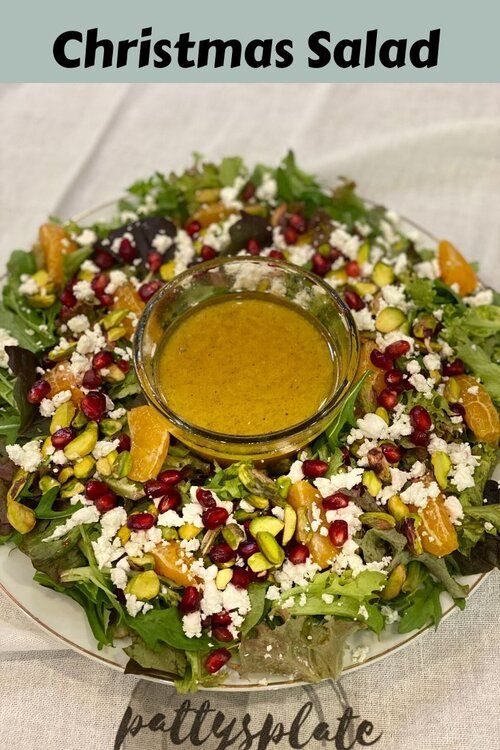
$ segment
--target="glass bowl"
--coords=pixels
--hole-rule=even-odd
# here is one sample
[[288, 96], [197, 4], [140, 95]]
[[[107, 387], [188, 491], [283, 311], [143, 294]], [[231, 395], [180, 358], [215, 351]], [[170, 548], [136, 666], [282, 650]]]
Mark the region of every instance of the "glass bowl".
[[[135, 366], [141, 386], [147, 398], [169, 421], [172, 434], [192, 450], [204, 456], [223, 462], [242, 460], [267, 461], [295, 452], [318, 436], [332, 420], [349, 390], [357, 370], [359, 355], [359, 340], [356, 326], [348, 308], [329, 285], [308, 271], [285, 262], [259, 257], [234, 257], [219, 259], [193, 266], [162, 287], [147, 305], [138, 325], [135, 340]], [[160, 342], [186, 313], [215, 296], [241, 294], [241, 292], [256, 292], [274, 297], [297, 305], [314, 317], [329, 339], [336, 365], [337, 376], [331, 392], [319, 410], [306, 420], [280, 431], [257, 435], [239, 435], [219, 433], [191, 424], [171, 410], [156, 385], [154, 373], [154, 356]]]

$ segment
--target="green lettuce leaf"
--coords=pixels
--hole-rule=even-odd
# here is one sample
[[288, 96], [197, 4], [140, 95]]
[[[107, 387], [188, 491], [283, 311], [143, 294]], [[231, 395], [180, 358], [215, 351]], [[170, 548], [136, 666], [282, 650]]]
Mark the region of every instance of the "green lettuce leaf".
[[360, 626], [356, 623], [337, 620], [333, 618], [326, 622], [319, 622], [309, 617], [299, 616], [288, 620], [282, 625], [272, 629], [264, 625], [258, 626], [256, 635], [244, 637], [239, 647], [240, 673], [245, 676], [260, 672], [267, 673], [289, 675], [308, 682], [317, 682], [326, 678], [337, 678], [341, 672], [345, 642]]

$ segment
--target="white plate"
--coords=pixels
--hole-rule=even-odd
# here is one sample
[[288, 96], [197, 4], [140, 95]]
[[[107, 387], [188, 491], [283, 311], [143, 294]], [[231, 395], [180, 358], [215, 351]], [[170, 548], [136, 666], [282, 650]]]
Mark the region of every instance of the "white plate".
[[[39, 625], [62, 641], [71, 648], [122, 672], [128, 660], [120, 645], [98, 649], [83, 610], [76, 602], [51, 590], [34, 583], [32, 579], [34, 571], [29, 558], [11, 545], [2, 545], [0, 549], [0, 589], [27, 615]], [[393, 652], [407, 646], [424, 632], [427, 628], [403, 635], [397, 633], [397, 624], [385, 629], [379, 638], [370, 631], [359, 631], [352, 636], [345, 654], [343, 672], [351, 672], [381, 659]], [[277, 689], [301, 684], [295, 680], [267, 675], [268, 685], [263, 685], [262, 680], [266, 675], [255, 675], [255, 679], [243, 680], [234, 672], [230, 672], [226, 683], [214, 690], [253, 690]], [[116, 202], [111, 202], [99, 208], [80, 214], [74, 218], [79, 223], [93, 223], [100, 220], [109, 220], [116, 211]], [[472, 592], [485, 579], [487, 574], [459, 578], [460, 582], [468, 584]], [[446, 592], [441, 597], [444, 617], [448, 616], [455, 608], [453, 601]], [[403, 227], [419, 231], [434, 246], [435, 238], [411, 222], [403, 220]], [[358, 664], [351, 655], [357, 648], [367, 649], [365, 659]], [[144, 680], [161, 681], [159, 677], [144, 676]], [[496, 476], [500, 476], [497, 466]]]

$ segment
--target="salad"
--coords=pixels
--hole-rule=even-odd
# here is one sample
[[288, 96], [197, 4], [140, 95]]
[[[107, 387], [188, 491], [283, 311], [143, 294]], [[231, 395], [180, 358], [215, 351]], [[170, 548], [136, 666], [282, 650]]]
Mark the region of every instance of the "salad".
[[[340, 674], [346, 639], [361, 628], [379, 635], [386, 627], [405, 633], [439, 623], [444, 590], [463, 609], [468, 591], [459, 576], [489, 570], [500, 564], [498, 484], [489, 479], [496, 465], [500, 423], [500, 296], [479, 281], [475, 270], [449, 241], [430, 248], [416, 233], [405, 234], [395, 213], [362, 201], [349, 181], [328, 190], [299, 168], [290, 152], [277, 168], [259, 165], [250, 171], [237, 156], [212, 165], [199, 159], [181, 175], [159, 173], [130, 187], [113, 222], [85, 227], [52, 219], [41, 227], [34, 248], [11, 253], [0, 312], [0, 542], [17, 546], [33, 562], [36, 582], [76, 601], [84, 610], [99, 647], [122, 644], [130, 660], [128, 671], [162, 673], [184, 691], [222, 683], [233, 669], [244, 677], [258, 673], [285, 675], [312, 682]], [[193, 454], [169, 434], [169, 424], [143, 397], [132, 364], [134, 331], [145, 305], [160, 287], [193, 264], [234, 254], [264, 255], [311, 269], [335, 288], [351, 311], [361, 335], [361, 356], [355, 384], [326, 432], [294, 456], [260, 467], [244, 461], [222, 466]]]

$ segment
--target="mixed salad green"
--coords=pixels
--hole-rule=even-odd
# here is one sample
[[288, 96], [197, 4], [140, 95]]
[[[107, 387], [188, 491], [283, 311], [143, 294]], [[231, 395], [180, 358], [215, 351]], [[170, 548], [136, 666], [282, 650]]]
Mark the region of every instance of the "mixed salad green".
[[[130, 187], [112, 223], [84, 227], [54, 219], [41, 227], [38, 241], [31, 250], [12, 252], [0, 310], [0, 542], [17, 546], [33, 562], [36, 582], [80, 603], [100, 648], [128, 639], [129, 671], [167, 675], [182, 692], [223, 682], [231, 668], [245, 676], [279, 674], [313, 682], [340, 674], [346, 639], [359, 629], [369, 629], [377, 636], [387, 627], [404, 634], [440, 622], [444, 590], [463, 609], [468, 590], [456, 577], [487, 571], [500, 564], [500, 508], [497, 485], [492, 479], [500, 433], [500, 297], [480, 283], [474, 269], [448, 241], [432, 247], [415, 232], [404, 232], [395, 213], [362, 201], [349, 181], [328, 190], [299, 168], [290, 152], [276, 169], [262, 164], [249, 171], [241, 158], [227, 158], [215, 165], [198, 159], [182, 175], [158, 173]], [[161, 286], [191, 265], [230, 254], [263, 255], [309, 268], [331, 284], [349, 307], [361, 334], [361, 357], [356, 385], [325, 433], [295, 456], [259, 468], [245, 461], [222, 467], [194, 455], [172, 437], [153, 409], [145, 404], [132, 365], [133, 334], [143, 307]]]

